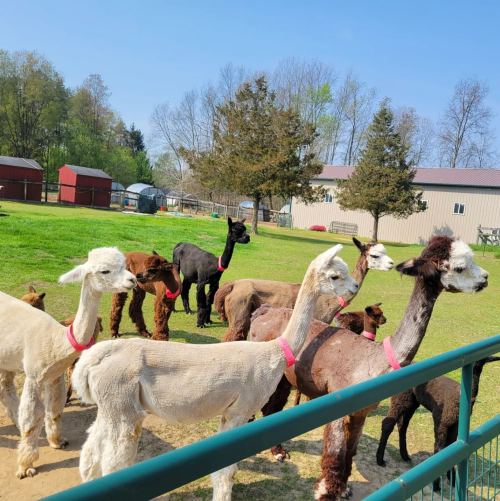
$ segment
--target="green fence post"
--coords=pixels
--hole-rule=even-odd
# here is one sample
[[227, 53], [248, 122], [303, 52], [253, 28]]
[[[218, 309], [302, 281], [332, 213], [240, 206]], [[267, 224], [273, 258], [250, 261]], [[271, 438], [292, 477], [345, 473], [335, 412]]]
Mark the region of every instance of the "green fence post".
[[[462, 367], [462, 369], [460, 403], [458, 440], [467, 443], [469, 442], [470, 425], [471, 405], [472, 380], [473, 370], [473, 364], [469, 364]], [[463, 501], [467, 501], [468, 481], [468, 458], [464, 458], [458, 466], [457, 480], [456, 485], [456, 499]]]

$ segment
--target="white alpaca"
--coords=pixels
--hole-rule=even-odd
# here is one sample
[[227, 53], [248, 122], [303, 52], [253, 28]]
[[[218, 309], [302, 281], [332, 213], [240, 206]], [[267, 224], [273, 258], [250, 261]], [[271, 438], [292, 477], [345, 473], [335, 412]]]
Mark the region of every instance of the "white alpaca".
[[[80, 473], [85, 482], [133, 464], [143, 421], [148, 411], [174, 424], [199, 422], [221, 415], [219, 433], [246, 423], [267, 401], [276, 388], [291, 358], [298, 354], [305, 340], [316, 302], [323, 293], [337, 296], [357, 292], [358, 284], [349, 274], [347, 265], [337, 256], [343, 246], [337, 245], [319, 256], [310, 264], [302, 284], [292, 317], [281, 339], [266, 343], [234, 342], [212, 345], [195, 345], [175, 343], [153, 343], [147, 340], [135, 339], [102, 342], [83, 354], [73, 374], [73, 385], [84, 402], [98, 404], [97, 418], [89, 430], [89, 436], [83, 447], [80, 462]], [[215, 500], [229, 500], [238, 465], [234, 464], [211, 475]]]
[[[80, 302], [74, 323], [70, 331], [46, 313], [10, 296], [0, 292], [0, 339], [0, 400], [7, 414], [20, 430], [21, 436], [18, 454], [18, 479], [37, 474], [33, 464], [38, 458], [38, 438], [43, 425], [44, 407], [41, 397], [41, 387], [45, 384], [45, 427], [49, 444], [55, 448], [63, 448], [69, 443], [60, 437], [60, 423], [65, 401], [64, 371], [80, 356], [82, 348], [90, 343], [94, 332], [100, 299], [103, 292], [123, 292], [131, 290], [136, 284], [134, 275], [125, 269], [125, 259], [122, 253], [115, 248], [99, 248], [89, 252], [88, 261], [59, 278], [59, 282], [65, 283], [83, 280]], [[19, 402], [14, 383], [14, 376], [17, 371], [24, 371], [26, 375], [23, 392]], [[71, 338], [76, 348], [70, 343]]]

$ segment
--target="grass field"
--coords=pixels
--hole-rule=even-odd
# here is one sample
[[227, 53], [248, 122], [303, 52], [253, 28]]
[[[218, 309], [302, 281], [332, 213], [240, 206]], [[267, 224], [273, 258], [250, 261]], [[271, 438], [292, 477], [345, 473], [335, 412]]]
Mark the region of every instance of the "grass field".
[[[0, 217], [0, 290], [16, 297], [22, 296], [30, 285], [47, 293], [45, 301], [47, 312], [59, 320], [76, 313], [80, 290], [80, 284], [57, 285], [58, 276], [85, 260], [89, 250], [101, 246], [116, 246], [123, 252], [138, 250], [146, 252], [156, 251], [171, 260], [173, 247], [180, 241], [191, 242], [219, 256], [224, 247], [228, 223], [222, 220], [201, 218], [179, 218], [163, 215], [156, 217], [77, 208], [53, 207], [2, 202], [2, 211], [11, 217]], [[229, 269], [223, 274], [222, 281], [249, 277], [290, 282], [300, 282], [309, 263], [314, 257], [336, 243], [345, 245], [341, 255], [352, 270], [359, 253], [347, 237], [296, 230], [260, 228], [261, 235], [251, 237], [249, 245], [237, 245]], [[478, 250], [476, 262], [491, 273], [490, 286], [479, 295], [444, 293], [438, 301], [417, 359], [421, 360], [476, 341], [500, 332], [500, 319], [498, 302], [500, 283], [500, 261], [494, 257], [494, 252], [486, 252], [485, 258]], [[319, 472], [322, 430], [315, 430], [290, 442], [292, 462], [277, 465], [267, 451], [240, 463], [233, 499], [286, 499], [311, 499], [314, 481]], [[397, 436], [393, 434], [387, 452], [388, 468], [383, 469], [376, 467], [374, 452], [380, 431], [380, 424], [389, 407], [386, 400], [368, 419], [358, 453], [354, 480], [359, 492], [370, 493], [408, 468], [399, 458], [396, 448]], [[361, 309], [379, 301], [389, 322], [379, 330], [381, 339], [394, 331], [402, 316], [412, 289], [413, 281], [394, 272], [370, 272], [350, 310]], [[139, 448], [138, 459], [142, 460], [211, 435], [217, 428], [216, 420], [197, 425], [174, 427], [148, 417]], [[227, 328], [213, 312], [214, 324], [205, 329], [197, 329], [195, 315], [189, 316], [181, 311], [172, 315], [170, 322], [171, 340], [175, 342], [202, 343], [218, 343]], [[472, 429], [500, 412], [499, 374], [500, 365], [490, 364], [483, 372], [480, 391], [472, 419]], [[410, 426], [408, 437], [409, 449], [415, 464], [428, 457], [433, 448], [432, 422], [429, 412], [419, 409]], [[204, 478], [169, 495], [169, 499], [209, 499], [211, 494], [210, 482]], [[387, 243], [387, 252], [397, 263], [420, 254], [422, 247]], [[8, 476], [0, 476], [0, 495], [6, 500], [15, 492], [17, 497], [29, 499], [21, 486], [13, 490], [5, 484], [13, 476], [14, 464], [10, 464]], [[100, 312], [104, 319], [105, 330], [103, 338], [109, 337], [109, 315], [111, 294], [103, 295]], [[149, 331], [153, 329], [153, 298], [147, 297], [144, 312]], [[125, 314], [120, 331], [129, 336], [135, 336], [133, 325]], [[49, 491], [56, 492], [77, 483], [76, 472], [69, 485], [54, 486], [51, 480]], [[193, 287], [190, 300], [193, 310], [196, 305]], [[2, 450], [5, 444], [0, 442], [0, 458], [5, 457]], [[42, 450], [39, 464], [47, 462]], [[81, 426], [80, 436], [89, 423]], [[183, 308], [179, 299], [177, 309]]]

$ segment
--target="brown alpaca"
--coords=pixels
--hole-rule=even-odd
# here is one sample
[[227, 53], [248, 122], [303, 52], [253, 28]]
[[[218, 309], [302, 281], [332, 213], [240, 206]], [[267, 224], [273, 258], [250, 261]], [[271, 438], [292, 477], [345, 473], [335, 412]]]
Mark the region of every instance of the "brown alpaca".
[[[264, 280], [242, 279], [223, 284], [216, 293], [214, 301], [214, 306], [222, 321], [229, 321], [229, 327], [221, 342], [246, 340], [250, 326], [252, 312], [264, 304], [279, 307], [293, 308], [297, 299], [300, 284], [295, 284]], [[357, 263], [351, 275], [358, 283], [360, 288], [369, 269], [389, 271], [394, 267], [394, 261], [387, 256], [385, 248], [382, 244], [375, 242], [365, 244], [353, 238], [354, 243], [361, 253]], [[351, 293], [339, 299], [328, 295], [322, 295], [316, 305], [313, 317], [323, 322], [330, 324], [336, 314], [356, 297], [357, 293]]]
[[[350, 312], [336, 315], [334, 320], [337, 326], [343, 329], [349, 330], [365, 337], [371, 340], [375, 340], [378, 327], [386, 323], [386, 318], [380, 308], [381, 303], [376, 303], [376, 304], [366, 307], [364, 311]], [[300, 391], [296, 389], [294, 407], [300, 403], [301, 395]], [[280, 460], [284, 460], [283, 456]]]
[[[76, 359], [73, 363], [67, 370], [67, 384], [66, 403], [69, 403], [73, 391], [72, 386], [71, 379], [75, 366], [79, 359]], [[97, 315], [97, 319], [94, 331], [93, 337], [95, 342], [97, 342], [99, 334], [103, 332], [102, 317], [99, 315]], [[60, 322], [61, 325], [68, 326], [74, 322], [76, 315], [73, 316]]]
[[45, 311], [45, 308], [43, 299], [47, 293], [36, 293], [36, 290], [30, 284], [29, 289], [29, 293], [24, 295], [21, 300], [42, 311]]
[[[136, 327], [137, 331], [144, 337], [150, 337], [154, 340], [169, 340], [169, 334], [168, 321], [174, 308], [176, 299], [181, 291], [181, 281], [176, 267], [154, 251], [152, 256], [142, 252], [133, 252], [125, 253], [126, 263], [126, 268], [136, 276], [138, 284], [132, 293], [132, 297], [129, 307], [129, 314]], [[123, 308], [127, 299], [128, 293], [117, 293], [113, 295], [110, 319], [111, 336], [115, 338], [120, 337], [119, 330]], [[142, 305], [147, 292], [155, 296], [154, 311], [155, 330], [152, 336], [147, 330], [142, 311]]]
[[[262, 410], [265, 416], [278, 412], [285, 405], [292, 386], [298, 389], [309, 398], [316, 398], [359, 383], [407, 365], [413, 360], [424, 337], [435, 303], [442, 291], [475, 293], [488, 286], [488, 273], [474, 263], [472, 250], [464, 242], [445, 236], [437, 236], [432, 238], [420, 256], [401, 263], [395, 268], [401, 273], [415, 277], [414, 289], [402, 320], [395, 333], [381, 343], [369, 340], [350, 331], [333, 327], [313, 319], [307, 337], [294, 366], [287, 369], [275, 392]], [[352, 464], [368, 413], [378, 407], [377, 403], [328, 424], [324, 432], [324, 448], [322, 456], [322, 472], [315, 486], [315, 498], [323, 501], [344, 498], [350, 494], [347, 484], [352, 468]], [[292, 310], [281, 308], [261, 307], [253, 316], [250, 334], [251, 341], [268, 341], [279, 336], [288, 323]], [[286, 453], [279, 444], [271, 451], [281, 459]]]

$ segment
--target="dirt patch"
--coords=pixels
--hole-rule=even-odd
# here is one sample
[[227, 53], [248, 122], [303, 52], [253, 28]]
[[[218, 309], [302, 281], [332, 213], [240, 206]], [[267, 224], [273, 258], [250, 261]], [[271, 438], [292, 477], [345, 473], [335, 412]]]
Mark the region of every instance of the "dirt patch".
[[218, 237], [206, 235], [197, 235], [197, 238], [204, 239], [213, 239]]
[[87, 258], [68, 258], [67, 261], [81, 264], [86, 262], [87, 260]]
[[28, 289], [30, 285], [34, 287], [36, 288], [34, 289], [41, 288], [45, 288], [52, 287], [55, 285], [54, 284], [40, 280], [32, 280], [30, 281], [19, 285], [20, 288]]

